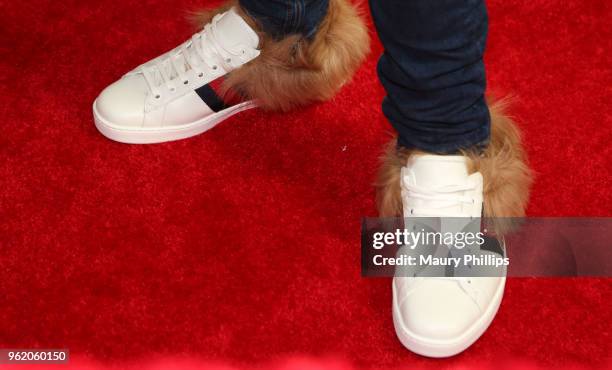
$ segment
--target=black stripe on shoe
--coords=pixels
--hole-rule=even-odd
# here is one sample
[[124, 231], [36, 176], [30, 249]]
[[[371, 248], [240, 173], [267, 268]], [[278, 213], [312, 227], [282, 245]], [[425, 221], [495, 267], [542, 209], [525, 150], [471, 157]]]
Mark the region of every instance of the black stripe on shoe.
[[229, 107], [225, 103], [213, 88], [210, 83], [205, 85], [204, 85], [197, 89], [195, 91], [205, 104], [209, 106], [211, 110], [216, 113]]

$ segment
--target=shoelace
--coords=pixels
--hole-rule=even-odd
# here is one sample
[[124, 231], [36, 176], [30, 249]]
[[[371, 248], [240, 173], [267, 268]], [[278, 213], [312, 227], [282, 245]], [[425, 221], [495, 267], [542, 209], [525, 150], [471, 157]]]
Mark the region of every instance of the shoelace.
[[[217, 42], [217, 24], [220, 18], [224, 14], [218, 14], [212, 19], [211, 23], [207, 24], [202, 31], [193, 35], [191, 39], [180, 46], [171, 52], [163, 59], [150, 66], [143, 66], [142, 72], [151, 92], [156, 99], [160, 99], [162, 95], [160, 88], [165, 86], [170, 92], [176, 91], [176, 81], [188, 85], [190, 82], [186, 76], [186, 72], [192, 69], [199, 78], [212, 73], [218, 69], [219, 65], [229, 72], [232, 68], [231, 65], [233, 52], [227, 50]], [[159, 84], [156, 76], [162, 77]], [[208, 72], [202, 67], [208, 67]], [[243, 49], [242, 54], [246, 53]]]
[[[401, 183], [402, 181], [402, 199], [408, 198], [432, 201], [436, 204], [428, 207], [411, 207], [411, 214], [415, 216], [430, 217], [440, 217], [439, 209], [445, 208], [459, 204], [473, 204], [476, 200], [461, 193], [475, 189], [475, 184], [469, 183], [457, 185], [451, 185], [430, 189], [409, 183], [402, 169]], [[422, 277], [416, 276], [408, 280], [413, 289], [420, 281], [427, 279], [451, 280], [456, 281], [462, 290], [476, 303], [479, 308], [482, 308], [481, 297], [478, 290], [473, 286], [473, 278], [469, 277]]]
[[417, 288], [421, 282], [432, 280], [454, 281], [473, 302], [482, 310], [484, 306], [482, 299], [483, 298], [481, 293], [474, 285], [474, 278], [470, 277], [428, 277], [416, 276], [414, 277], [400, 277], [404, 280], [403, 284], [408, 284], [408, 288], [404, 292], [403, 296], [399, 302], [400, 306], [407, 299], [408, 299], [413, 290]]
[[439, 217], [439, 210], [459, 203], [468, 204], [473, 204], [476, 199], [460, 194], [463, 192], [476, 189], [473, 184], [453, 185], [445, 186], [432, 189], [427, 189], [423, 187], [408, 183], [403, 175], [402, 182], [403, 187], [402, 194], [404, 199], [408, 198], [434, 201], [435, 205], [430, 206], [426, 208], [422, 207], [411, 207], [411, 214], [426, 217]]

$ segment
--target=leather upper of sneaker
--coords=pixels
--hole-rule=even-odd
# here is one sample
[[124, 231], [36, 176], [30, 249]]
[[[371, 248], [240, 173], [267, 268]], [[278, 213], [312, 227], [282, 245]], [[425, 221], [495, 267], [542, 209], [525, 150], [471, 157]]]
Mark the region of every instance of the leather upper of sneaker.
[[256, 32], [231, 8], [228, 12], [215, 16], [210, 24], [206, 25], [203, 30], [176, 48], [140, 66], [106, 88], [97, 99], [95, 105], [98, 114], [110, 124], [131, 127], [156, 127], [186, 124], [214, 113], [215, 107], [199, 95], [197, 90], [206, 89], [210, 83], [221, 78], [232, 70], [256, 58], [261, 53], [258, 49], [259, 39]]
[[481, 217], [483, 194], [483, 181], [481, 173], [468, 174], [466, 158], [461, 156], [413, 155], [406, 166], [402, 168], [401, 183], [404, 217], [418, 216], [425, 217]]
[[[400, 315], [400, 319], [404, 327], [414, 335], [431, 340], [450, 340], [455, 339], [467, 330], [483, 315], [499, 286], [503, 281], [501, 277], [484, 277], [468, 278], [440, 277], [440, 269], [427, 277], [427, 272], [416, 277], [395, 277], [393, 281], [394, 287], [394, 303]], [[459, 156], [415, 155], [402, 170], [401, 182], [404, 216], [408, 222], [411, 217], [436, 217], [436, 224], [428, 226], [439, 232], [458, 232], [469, 223], [469, 218], [480, 218], [483, 199], [483, 179], [480, 173], [468, 174], [466, 157]], [[439, 257], [447, 255], [448, 249], [444, 246], [436, 252]]]

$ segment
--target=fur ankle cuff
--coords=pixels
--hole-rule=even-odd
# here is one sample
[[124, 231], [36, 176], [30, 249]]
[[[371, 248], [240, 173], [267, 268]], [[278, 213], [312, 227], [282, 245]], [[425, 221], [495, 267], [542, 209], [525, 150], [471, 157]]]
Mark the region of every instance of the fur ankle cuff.
[[[491, 123], [491, 140], [483, 154], [468, 152], [464, 153], [470, 158], [470, 173], [480, 171], [484, 180], [484, 217], [524, 217], [529, 195], [529, 191], [532, 181], [532, 175], [526, 161], [526, 156], [522, 146], [520, 132], [517, 126], [509, 117], [504, 114], [504, 102], [497, 102], [490, 105]], [[389, 145], [383, 157], [376, 184], [378, 209], [381, 217], [402, 217], [402, 205], [400, 183], [400, 171], [414, 152], [406, 149], [397, 149], [395, 139]]]
[[365, 58], [369, 50], [369, 37], [366, 25], [355, 7], [346, 0], [331, 0], [328, 12], [313, 39], [308, 40], [298, 35], [289, 36], [281, 40], [276, 40], [261, 31], [261, 27], [233, 1], [216, 10], [199, 12], [196, 17], [200, 25], [209, 22], [213, 16], [234, 6], [243, 17], [259, 33], [261, 53], [259, 57], [230, 73], [225, 80], [222, 87], [222, 93], [238, 92], [248, 99], [255, 99], [262, 109], [286, 111], [296, 107], [319, 101], [330, 100], [336, 93], [352, 76]]

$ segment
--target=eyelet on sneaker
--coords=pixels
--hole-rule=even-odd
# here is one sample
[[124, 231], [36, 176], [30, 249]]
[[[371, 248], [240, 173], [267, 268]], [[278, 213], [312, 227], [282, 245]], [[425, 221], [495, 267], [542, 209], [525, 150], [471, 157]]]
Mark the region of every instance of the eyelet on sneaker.
[[154, 96], [154, 98], [159, 100], [161, 97], [161, 96], [162, 95], [158, 94]]
[[173, 87], [168, 90], [172, 93], [176, 92], [176, 88], [174, 87]]
[[217, 70], [218, 68], [219, 67], [215, 65], [211, 68], [214, 70]]
[[227, 58], [226, 61], [227, 63], [231, 63], [232, 61], [232, 59], [231, 58]]
[[187, 80], [183, 81], [184, 86], [185, 85], [188, 85], [190, 83], [188, 82], [190, 81]]
[[199, 78], [202, 78], [204, 75], [201, 71], [198, 75]]

